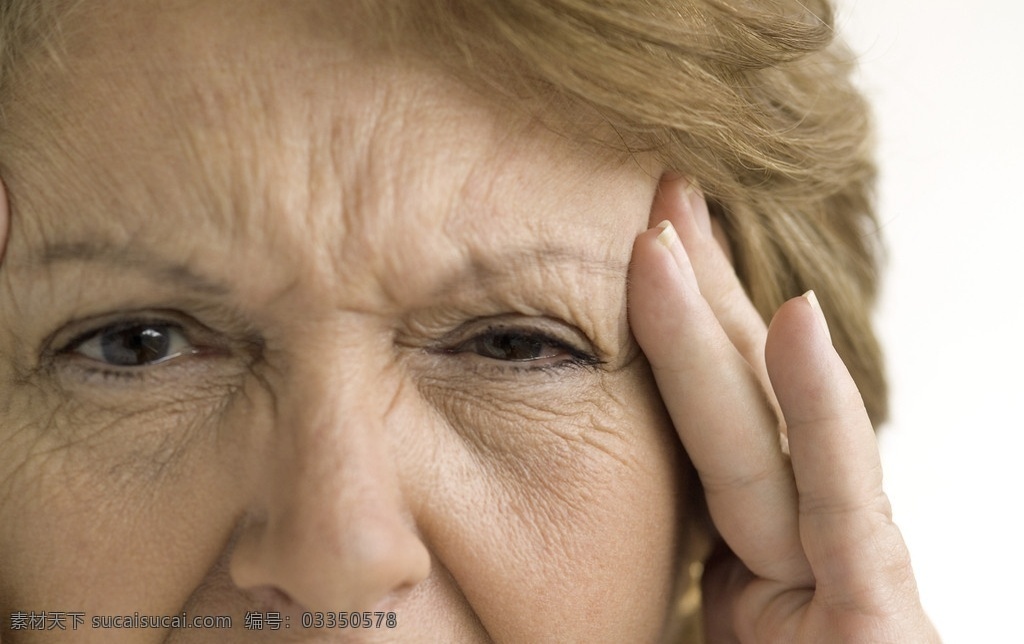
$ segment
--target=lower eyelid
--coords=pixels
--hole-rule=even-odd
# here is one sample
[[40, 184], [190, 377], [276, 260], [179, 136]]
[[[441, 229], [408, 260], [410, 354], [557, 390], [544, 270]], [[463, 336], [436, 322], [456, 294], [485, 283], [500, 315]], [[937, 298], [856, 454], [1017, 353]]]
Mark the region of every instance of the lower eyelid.
[[[197, 369], [203, 370], [213, 365], [204, 358], [229, 358], [240, 353], [225, 346], [215, 346], [210, 342], [196, 342], [191, 334], [179, 324], [175, 323], [181, 338], [175, 340], [175, 351], [162, 359], [137, 365], [119, 365], [85, 354], [78, 350], [85, 343], [98, 341], [99, 336], [116, 325], [108, 325], [81, 335], [57, 351], [46, 354], [46, 369], [68, 384], [77, 383], [111, 384], [115, 382], [131, 385], [151, 381], [173, 380], [180, 382], [182, 377], [195, 379]], [[167, 325], [166, 321], [152, 324]]]
[[[547, 376], [553, 378], [567, 377], [577, 373], [599, 370], [600, 363], [588, 363], [569, 358], [552, 362], [535, 361], [531, 362], [523, 362], [501, 361], [476, 356], [472, 356], [466, 359], [466, 366], [461, 368], [462, 373], [460, 377], [473, 378], [491, 378], [502, 379], [506, 378]], [[478, 380], [472, 380], [473, 384], [479, 384]]]
[[67, 384], [77, 383], [103, 385], [115, 383], [131, 386], [149, 383], [159, 386], [163, 382], [177, 386], [187, 379], [189, 384], [194, 384], [211, 365], [205, 361], [193, 359], [207, 357], [214, 358], [231, 357], [230, 351], [196, 349], [195, 351], [181, 355], [179, 359], [169, 359], [162, 363], [136, 367], [120, 367], [104, 364], [83, 356], [67, 353], [56, 356], [50, 368], [55, 370]]

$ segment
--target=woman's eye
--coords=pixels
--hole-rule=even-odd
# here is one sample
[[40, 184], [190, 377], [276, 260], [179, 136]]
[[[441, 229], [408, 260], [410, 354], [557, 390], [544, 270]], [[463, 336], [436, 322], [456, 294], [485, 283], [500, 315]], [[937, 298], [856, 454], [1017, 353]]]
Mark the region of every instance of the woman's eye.
[[483, 357], [499, 361], [516, 362], [549, 361], [560, 358], [573, 359], [577, 353], [560, 342], [539, 334], [529, 332], [512, 330], [499, 330], [485, 332], [473, 338], [456, 349], [458, 353], [472, 352]]
[[69, 351], [107, 365], [121, 367], [140, 367], [152, 365], [194, 352], [195, 348], [191, 345], [180, 327], [166, 323], [135, 323], [127, 325], [116, 325], [99, 330], [74, 344]]

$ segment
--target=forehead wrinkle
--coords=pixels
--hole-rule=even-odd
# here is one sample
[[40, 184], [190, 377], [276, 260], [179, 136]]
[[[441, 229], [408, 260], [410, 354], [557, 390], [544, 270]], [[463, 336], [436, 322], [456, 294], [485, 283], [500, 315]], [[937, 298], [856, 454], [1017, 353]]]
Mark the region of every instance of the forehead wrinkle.
[[525, 315], [550, 315], [575, 324], [597, 342], [618, 340], [614, 333], [599, 331], [620, 320], [619, 309], [624, 305], [626, 264], [615, 259], [592, 258], [571, 247], [516, 247], [504, 252], [475, 260], [471, 256], [466, 262], [439, 282], [420, 302], [419, 309], [481, 314], [514, 313]]
[[[181, 142], [184, 159], [181, 165], [189, 176], [184, 185], [201, 190], [201, 199], [220, 228], [235, 238], [274, 240], [281, 233], [272, 214], [306, 210], [311, 191], [307, 181], [293, 181], [295, 177], [308, 176], [312, 161], [305, 141], [297, 139], [293, 131], [301, 131], [311, 118], [302, 101], [294, 101], [286, 107], [278, 97], [280, 91], [250, 74], [240, 73], [222, 82], [218, 79], [197, 80], [185, 88], [182, 96], [164, 98], [163, 104], [179, 105], [178, 114], [171, 114], [176, 140]], [[158, 95], [168, 84], [154, 81], [154, 94]]]
[[[420, 79], [411, 92], [398, 92], [395, 79], [361, 90], [374, 99], [361, 102], [340, 121], [336, 112], [328, 130], [308, 126], [325, 124], [309, 111], [312, 101], [296, 98], [287, 79], [277, 86], [254, 73], [234, 75], [232, 66], [209, 67], [214, 83], [199, 73], [184, 85], [159, 82], [160, 74], [147, 74], [153, 85], [134, 93], [172, 115], [190, 113], [187, 117], [162, 118], [176, 134], [167, 137], [182, 142], [187, 160], [173, 187], [159, 194], [180, 199], [181, 193], [201, 193], [202, 210], [234, 238], [295, 254], [298, 247], [316, 259], [317, 267], [331, 266], [335, 276], [352, 274], [348, 287], [368, 289], [373, 275], [374, 289], [401, 289], [394, 277], [405, 277], [423, 293], [424, 278], [437, 274], [442, 262], [431, 257], [451, 250], [453, 260], [470, 257], [481, 277], [496, 283], [501, 268], [491, 256], [465, 251], [464, 239], [452, 235], [429, 237], [435, 247], [417, 248], [427, 237], [422, 232], [437, 222], [436, 211], [468, 210], [456, 202], [486, 170], [499, 170], [479, 182], [487, 202], [495, 200], [509, 187], [495, 188], [503, 167], [501, 161], [513, 148], [524, 154], [536, 149], [527, 137], [516, 147], [510, 120], [500, 120], [494, 107], [440, 87], [436, 78]], [[456, 146], [453, 132], [463, 132], [469, 107], [489, 115], [486, 126], [472, 122], [470, 131], [487, 139], [487, 145]], [[521, 252], [515, 263], [542, 267], [567, 264], [540, 253]], [[159, 195], [151, 199], [157, 213], [170, 210]], [[407, 239], [396, 238], [396, 222], [408, 225]], [[447, 143], [426, 156], [422, 147], [440, 142]], [[429, 266], [416, 266], [409, 255], [419, 255]], [[336, 199], [331, 217], [314, 217], [317, 212], [331, 212], [331, 199]], [[329, 130], [328, 144], [312, 135]], [[310, 131], [296, 135], [290, 126], [304, 126]], [[153, 116], [136, 109], [142, 124]], [[282, 226], [284, 220], [299, 218], [299, 225]], [[269, 152], [255, 143], [271, 144]], [[439, 185], [456, 190], [430, 190]], [[431, 137], [435, 131], [449, 138]], [[433, 202], [418, 202], [425, 195]], [[408, 216], [421, 211], [424, 217]]]
[[342, 208], [339, 227], [330, 232], [337, 241], [334, 270], [338, 275], [351, 272], [354, 264], [364, 266], [387, 301], [398, 302], [419, 296], [454, 265], [462, 260], [463, 251], [458, 232], [446, 226], [465, 184], [479, 166], [488, 162], [483, 154], [492, 135], [492, 114], [459, 94], [465, 89], [450, 79], [432, 76], [407, 78], [409, 72], [386, 69], [381, 82], [373, 85], [370, 99], [356, 105], [355, 110], [345, 114], [345, 127], [335, 127], [335, 132], [355, 134], [353, 138], [337, 139], [332, 147], [334, 157], [332, 165], [339, 168]]
[[555, 272], [562, 275], [561, 270], [568, 269], [576, 275], [607, 278], [621, 278], [624, 282], [628, 263], [614, 258], [599, 258], [583, 255], [578, 248], [553, 246], [533, 247], [526, 246], [511, 249], [496, 255], [473, 255], [467, 265], [456, 275], [450, 278], [438, 289], [438, 293], [468, 281], [488, 285], [497, 285], [520, 278], [521, 274], [532, 270], [539, 275]]
[[[231, 4], [190, 7], [169, 3], [149, 17], [146, 11], [139, 12], [123, 34], [115, 28], [97, 30], [120, 36], [140, 51], [127, 62], [111, 57], [106, 49], [87, 41], [97, 52], [93, 63], [87, 57], [80, 75], [108, 81], [105, 91], [78, 92], [94, 102], [102, 94], [95, 118], [103, 120], [109, 95], [119, 95], [118, 118], [130, 117], [128, 123], [118, 122], [114, 130], [129, 134], [140, 131], [148, 135], [144, 142], [126, 141], [125, 149], [140, 148], [141, 181], [128, 177], [119, 190], [152, 184], [152, 173], [146, 175], [147, 166], [158, 166], [171, 186], [152, 186], [160, 198], [151, 200], [158, 208], [138, 208], [158, 212], [169, 202], [190, 211], [199, 208], [205, 220], [236, 239], [272, 242], [283, 239], [280, 218], [267, 215], [284, 213], [290, 217], [312, 210], [311, 198], [323, 192], [322, 185], [311, 185], [313, 168], [322, 163], [308, 133], [322, 131], [312, 125], [312, 106], [335, 102], [331, 91], [341, 84], [329, 82], [340, 63], [351, 58], [340, 38], [329, 38], [324, 21], [311, 17], [319, 11], [277, 11], [273, 2], [246, 10], [246, 20], [224, 21], [223, 10], [238, 13]], [[252, 31], [253, 26], [267, 27], [282, 39], [268, 38], [266, 48], [237, 47], [239, 39], [267, 38], [263, 31]], [[175, 11], [187, 11], [191, 20], [178, 20]], [[135, 174], [122, 168], [115, 179]], [[325, 92], [330, 100], [310, 95]], [[308, 39], [306, 31], [318, 32]]]
[[[519, 266], [582, 260], [572, 249], [532, 248], [524, 244], [536, 236], [529, 234], [509, 250], [502, 235], [498, 248], [484, 248], [480, 246], [494, 241], [494, 214], [507, 225], [529, 213], [505, 197], [512, 182], [527, 177], [533, 198], [542, 192], [559, 192], [560, 182], [571, 183], [572, 178], [523, 171], [523, 167], [550, 160], [565, 160], [570, 176], [575, 172], [563, 141], [542, 130], [530, 113], [500, 105], [448, 77], [432, 75], [418, 78], [408, 86], [389, 82], [364, 147], [355, 156], [361, 160], [361, 174], [347, 184], [358, 198], [346, 201], [346, 212], [374, 212], [372, 219], [386, 222], [395, 214], [422, 213], [426, 226], [420, 230], [417, 216], [406, 217], [402, 226], [383, 225], [374, 241], [353, 252], [384, 246], [401, 252], [367, 254], [367, 260], [379, 264], [379, 274], [406, 275], [399, 285], [382, 284], [392, 301], [441, 293], [472, 276], [490, 282], [504, 273], [502, 263], [513, 261]], [[609, 263], [583, 260], [589, 269], [609, 269]], [[613, 272], [625, 266], [623, 262], [611, 262]], [[549, 195], [545, 197], [545, 205], [556, 206]], [[544, 185], [537, 187], [538, 176]]]
[[334, 151], [348, 131], [341, 110], [314, 111], [316, 100], [304, 96], [304, 84], [285, 92], [249, 73], [222, 82], [196, 82], [177, 92], [184, 116], [172, 119], [184, 160], [174, 164], [181, 175], [182, 191], [192, 192], [205, 220], [237, 248], [262, 253], [269, 257], [289, 257], [290, 282], [317, 274], [345, 274], [328, 268], [332, 262], [332, 246], [350, 227], [341, 216], [340, 178], [344, 172]]
[[[256, 154], [247, 153], [235, 131], [215, 124], [231, 123], [225, 104], [215, 94], [217, 83], [202, 83], [201, 73], [187, 77], [187, 83], [175, 83], [148, 59], [140, 55], [137, 67], [121, 64], [108, 68], [87, 58], [66, 74], [52, 74], [43, 91], [31, 96], [26, 108], [38, 112], [11, 129], [21, 132], [23, 150], [14, 163], [18, 174], [31, 179], [26, 183], [50, 186], [64, 198], [54, 199], [20, 187], [17, 177], [13, 183], [29, 217], [18, 217], [19, 223], [37, 227], [35, 235], [44, 239], [59, 231], [45, 231], [42, 213], [51, 212], [76, 228], [100, 228], [127, 244], [166, 217], [196, 215], [163, 232], [165, 243], [177, 239], [186, 250], [210, 223], [233, 232], [263, 199], [256, 198], [267, 184]], [[261, 107], [248, 110], [252, 129], [266, 133], [270, 124]], [[258, 99], [262, 95], [248, 82], [237, 94]], [[232, 167], [219, 162], [218, 150], [231, 150]], [[110, 96], [118, 96], [117, 110], [110, 110]], [[245, 172], [230, 171], [240, 164]], [[74, 211], [62, 211], [74, 203]]]

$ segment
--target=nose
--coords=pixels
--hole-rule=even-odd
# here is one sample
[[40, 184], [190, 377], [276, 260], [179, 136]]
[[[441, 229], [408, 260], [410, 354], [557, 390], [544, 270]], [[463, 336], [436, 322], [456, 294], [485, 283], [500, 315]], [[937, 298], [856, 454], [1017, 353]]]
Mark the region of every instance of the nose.
[[430, 555], [419, 534], [401, 489], [393, 437], [389, 438], [388, 425], [394, 421], [394, 399], [375, 402], [380, 396], [348, 386], [328, 386], [297, 386], [290, 395], [278, 396], [273, 433], [255, 501], [231, 556], [230, 573], [237, 587], [283, 596], [306, 611], [359, 611], [372, 609], [412, 588], [430, 574]]

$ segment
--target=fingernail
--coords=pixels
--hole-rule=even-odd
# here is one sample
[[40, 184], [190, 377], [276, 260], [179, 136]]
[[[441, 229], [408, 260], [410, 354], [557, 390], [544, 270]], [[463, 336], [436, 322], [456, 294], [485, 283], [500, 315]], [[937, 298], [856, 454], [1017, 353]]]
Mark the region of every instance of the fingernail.
[[698, 292], [701, 291], [688, 256], [673, 224], [668, 220], [664, 220], [655, 226], [661, 230], [656, 239], [659, 244], [665, 248], [673, 259], [685, 282]]
[[816, 295], [812, 289], [803, 294], [803, 296], [808, 302], [813, 310], [815, 311], [820, 324], [830, 341], [831, 343], [831, 336], [829, 328], [822, 309]]
[[669, 220], [664, 220], [656, 226], [663, 231], [656, 237], [657, 241], [667, 248], [671, 249], [674, 244], [679, 242], [678, 234], [674, 227]]
[[783, 432], [779, 432], [779, 438], [780, 448], [782, 453], [787, 456], [791, 455], [789, 442], [787, 433]]

